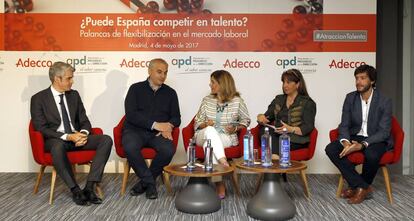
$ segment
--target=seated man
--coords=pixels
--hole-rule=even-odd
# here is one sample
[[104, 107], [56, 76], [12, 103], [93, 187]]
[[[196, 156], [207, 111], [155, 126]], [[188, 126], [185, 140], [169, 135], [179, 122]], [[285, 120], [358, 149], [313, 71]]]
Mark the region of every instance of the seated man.
[[[163, 172], [163, 167], [169, 164], [175, 152], [172, 140], [172, 129], [180, 125], [180, 113], [178, 99], [175, 90], [163, 83], [166, 79], [168, 70], [168, 64], [162, 59], [154, 59], [150, 61], [148, 69], [149, 77], [144, 81], [133, 84], [129, 89], [125, 101], [125, 107], [126, 117], [122, 137], [122, 142], [127, 158], [129, 164], [133, 169], [140, 180], [130, 191], [131, 196], [136, 196], [145, 192], [148, 199], [157, 199], [156, 182], [156, 178]], [[158, 152], [152, 162], [150, 168], [148, 168], [141, 153], [141, 148], [145, 146], [154, 148]]]
[[[344, 190], [341, 194], [341, 198], [347, 198], [349, 204], [358, 204], [370, 197], [373, 190], [371, 185], [378, 170], [380, 160], [384, 153], [393, 146], [390, 134], [391, 129], [392, 109], [391, 100], [383, 96], [379, 91], [375, 89], [376, 77], [376, 70], [372, 66], [366, 65], [361, 65], [356, 69], [354, 73], [356, 84], [356, 91], [347, 94], [343, 105], [341, 122], [339, 126], [339, 136], [337, 140], [329, 144], [325, 149], [326, 153], [330, 159], [340, 171], [345, 180], [347, 181], [349, 188]], [[356, 171], [354, 165], [347, 159], [347, 155], [355, 151], [359, 151], [364, 154], [365, 158], [361, 175]]]
[[[54, 166], [58, 174], [70, 189], [73, 194], [73, 200], [77, 205], [99, 204], [103, 201], [95, 195], [94, 188], [95, 184], [101, 181], [104, 168], [110, 154], [112, 145], [112, 139], [106, 135], [90, 135], [91, 125], [86, 115], [84, 107], [78, 92], [71, 89], [73, 82], [73, 72], [76, 70], [70, 65], [63, 62], [56, 62], [49, 68], [49, 77], [52, 83], [50, 87], [43, 90], [32, 96], [30, 109], [32, 121], [36, 130], [41, 132], [45, 140], [45, 150], [51, 153]], [[67, 152], [73, 150], [96, 150], [96, 154], [93, 160], [85, 188], [81, 190], [75, 180], [71, 165], [67, 156]]]

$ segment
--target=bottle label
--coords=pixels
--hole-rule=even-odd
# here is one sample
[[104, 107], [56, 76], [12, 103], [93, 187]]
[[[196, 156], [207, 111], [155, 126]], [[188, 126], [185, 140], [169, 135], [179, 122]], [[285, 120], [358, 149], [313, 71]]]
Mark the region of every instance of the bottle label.
[[262, 139], [261, 146], [261, 158], [263, 162], [265, 160], [266, 152], [266, 140], [264, 139]]
[[290, 152], [290, 143], [289, 139], [283, 139], [281, 140], [280, 157], [280, 163], [283, 164], [289, 164]]
[[243, 143], [244, 141], [244, 160], [247, 161], [249, 160], [249, 140], [248, 138], [244, 138]]

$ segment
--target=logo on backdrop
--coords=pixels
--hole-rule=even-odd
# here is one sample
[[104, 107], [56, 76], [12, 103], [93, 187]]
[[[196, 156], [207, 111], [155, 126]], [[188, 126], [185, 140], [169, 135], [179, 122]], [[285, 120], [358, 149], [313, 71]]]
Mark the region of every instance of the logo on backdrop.
[[52, 59], [38, 58], [19, 58], [16, 62], [16, 67], [21, 68], [48, 68], [56, 61], [64, 61], [69, 64], [70, 64], [76, 69], [76, 73], [105, 73], [107, 70], [106, 66], [108, 65], [104, 57], [88, 56], [85, 55], [81, 57], [69, 58], [66, 59], [57, 57]]
[[53, 61], [44, 59], [34, 59], [30, 58], [22, 59], [24, 58], [19, 58], [16, 63], [16, 67], [27, 68], [41, 68], [50, 67], [53, 63]]
[[82, 57], [68, 58], [66, 60], [67, 63], [72, 65], [76, 70], [76, 73], [106, 73], [108, 69], [107, 68], [108, 62], [107, 62], [105, 57], [95, 56], [86, 56], [86, 55]]
[[133, 58], [129, 59], [124, 58], [120, 64], [120, 67], [123, 68], [145, 68], [145, 69], [149, 67], [150, 60], [137, 60]]
[[299, 70], [304, 74], [316, 73], [316, 69], [318, 65], [313, 57], [304, 57], [292, 56], [294, 57], [282, 58], [278, 58], [274, 61], [277, 67], [282, 67], [284, 71], [285, 70], [289, 69], [294, 68]]
[[367, 64], [363, 61], [347, 61], [343, 59], [337, 60], [333, 59], [328, 66], [329, 66], [330, 69], [334, 68], [339, 69], [348, 69], [350, 68], [354, 69], [362, 65]]
[[223, 65], [224, 68], [227, 68], [232, 69], [230, 68], [237, 69], [255, 69], [260, 68], [261, 64], [260, 61], [248, 61], [235, 59], [231, 60], [230, 59], [226, 59], [225, 63]]
[[204, 73], [211, 73], [212, 71], [213, 62], [211, 62], [211, 58], [209, 57], [203, 57], [187, 56], [189, 57], [181, 58], [175, 58], [171, 59], [171, 65], [177, 67], [179, 70], [178, 74], [185, 74]]

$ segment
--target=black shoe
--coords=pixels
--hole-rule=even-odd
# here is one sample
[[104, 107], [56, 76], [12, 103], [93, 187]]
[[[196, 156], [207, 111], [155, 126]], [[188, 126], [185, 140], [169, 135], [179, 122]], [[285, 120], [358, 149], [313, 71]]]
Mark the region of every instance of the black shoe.
[[147, 189], [143, 183], [144, 182], [140, 181], [137, 183], [131, 188], [130, 193], [131, 196], [137, 196], [142, 194], [147, 191], [145, 190]]
[[282, 173], [282, 177], [284, 182], [285, 182], [289, 181], [287, 179], [287, 174], [286, 173]]
[[89, 205], [88, 200], [87, 198], [81, 190], [73, 192], [73, 194], [72, 198], [74, 202], [78, 205], [85, 206]]
[[94, 191], [87, 188], [86, 188], [83, 190], [83, 194], [86, 196], [87, 200], [88, 201], [93, 204], [100, 204], [102, 203], [102, 199], [97, 196]]
[[147, 187], [146, 194], [146, 198], [149, 199], [157, 199], [158, 195], [157, 193], [156, 186], [154, 185], [150, 185]]

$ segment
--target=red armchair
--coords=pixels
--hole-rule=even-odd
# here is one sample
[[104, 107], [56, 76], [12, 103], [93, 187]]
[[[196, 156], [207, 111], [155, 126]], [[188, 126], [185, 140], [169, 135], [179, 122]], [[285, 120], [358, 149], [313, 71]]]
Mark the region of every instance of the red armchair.
[[[308, 147], [290, 151], [290, 156], [291, 160], [300, 161], [307, 161], [312, 159], [313, 158], [316, 147], [318, 132], [319, 131], [315, 128], [311, 131], [310, 136], [310, 141]], [[256, 127], [251, 130], [253, 135], [254, 135], [254, 145], [255, 149], [260, 149], [261, 145], [260, 144], [260, 136], [259, 131], [261, 126], [259, 123]], [[310, 195], [309, 189], [308, 187], [307, 178], [304, 170], [301, 170], [300, 173], [304, 187], [306, 196], [309, 197]], [[258, 155], [260, 156], [262, 151], [258, 151]]]
[[[39, 186], [45, 170], [46, 166], [52, 166], [51, 192], [50, 193], [49, 204], [53, 203], [54, 190], [56, 178], [56, 171], [53, 166], [51, 153], [45, 152], [44, 145], [44, 140], [43, 136], [40, 132], [35, 130], [35, 129], [31, 120], [29, 123], [29, 133], [32, 150], [33, 155], [34, 159], [40, 166], [40, 168], [34, 188], [34, 194], [37, 194]], [[95, 155], [96, 151], [94, 150], [83, 150], [79, 151], [71, 151], [67, 153], [70, 162], [75, 173], [75, 165], [88, 164], [92, 161]], [[98, 128], [92, 128], [91, 134], [103, 134], [102, 129]], [[102, 197], [103, 193], [99, 185], [97, 185], [97, 191], [99, 196]]]
[[[392, 192], [390, 180], [388, 171], [387, 164], [393, 164], [398, 162], [401, 156], [404, 138], [404, 132], [400, 126], [396, 118], [393, 116], [392, 118], [391, 133], [394, 142], [394, 146], [393, 150], [387, 151], [382, 157], [380, 161], [380, 166], [382, 170], [386, 187], [387, 194], [389, 202], [392, 204], [393, 202]], [[355, 152], [348, 155], [347, 157], [353, 164], [358, 165], [364, 163], [364, 155], [360, 152]], [[331, 130], [329, 135], [332, 142], [338, 138], [339, 133], [338, 129], [333, 129], [335, 130]], [[338, 187], [336, 195], [339, 197], [343, 187], [343, 178], [341, 174], [339, 181]]]
[[[113, 130], [114, 138], [114, 142], [117, 155], [122, 158], [126, 158], [126, 157], [122, 144], [122, 132], [125, 120], [125, 116], [124, 115], [116, 127], [115, 126]], [[157, 153], [153, 148], [147, 147], [145, 147], [141, 149], [141, 153], [144, 158], [148, 166], [151, 162], [155, 157]], [[127, 160], [125, 160], [124, 163], [124, 170], [122, 183], [121, 190], [121, 195], [124, 195], [125, 193], [128, 177], [130, 171], [130, 167]], [[175, 149], [177, 148], [179, 133], [179, 129], [178, 127], [174, 128], [174, 129], [172, 134], [174, 147]], [[163, 173], [164, 184], [165, 184], [168, 192], [171, 193], [171, 189], [169, 179], [169, 177], [167, 173]]]
[[[238, 132], [238, 138], [239, 144], [236, 146], [227, 147], [224, 149], [225, 153], [227, 159], [234, 159], [239, 158], [243, 156], [243, 137], [246, 133], [246, 129], [244, 128]], [[185, 151], [187, 151], [190, 139], [193, 138], [195, 132], [194, 129], [194, 117], [189, 124], [184, 128], [182, 130], [183, 143], [184, 145]], [[203, 147], [200, 146], [196, 146], [195, 153], [196, 151], [196, 158], [202, 160], [204, 159], [204, 152]], [[236, 192], [238, 195], [239, 193], [239, 186], [238, 181], [237, 174], [238, 173], [234, 172], [232, 178], [233, 185], [235, 186]], [[235, 165], [231, 162], [230, 161], [230, 165], [235, 169]]]

